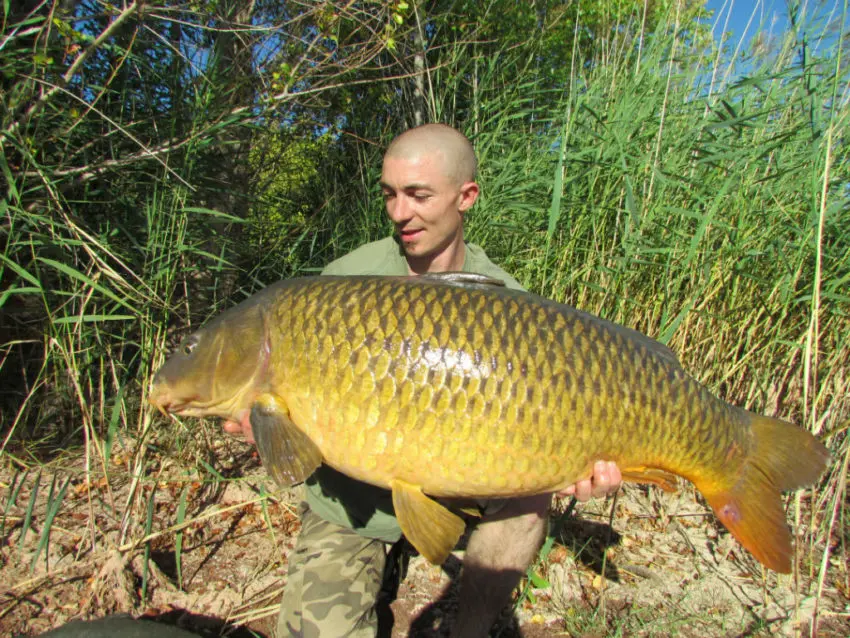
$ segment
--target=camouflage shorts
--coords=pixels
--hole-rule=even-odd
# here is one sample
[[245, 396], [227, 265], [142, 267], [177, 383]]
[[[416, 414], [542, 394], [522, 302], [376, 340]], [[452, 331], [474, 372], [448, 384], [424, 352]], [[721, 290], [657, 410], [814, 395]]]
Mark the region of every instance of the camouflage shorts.
[[382, 587], [387, 560], [386, 545], [381, 541], [361, 536], [354, 531], [326, 521], [311, 511], [305, 502], [301, 504], [302, 529], [289, 560], [288, 578], [282, 599], [277, 628], [277, 638], [300, 637], [374, 637], [377, 632], [378, 622], [376, 603]]

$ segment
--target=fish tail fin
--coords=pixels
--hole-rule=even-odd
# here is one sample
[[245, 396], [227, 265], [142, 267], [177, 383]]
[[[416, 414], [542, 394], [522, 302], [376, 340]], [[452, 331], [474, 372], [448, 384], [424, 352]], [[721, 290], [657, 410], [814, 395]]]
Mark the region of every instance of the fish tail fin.
[[748, 551], [767, 567], [778, 572], [787, 573], [791, 572], [791, 538], [780, 493], [785, 490], [796, 489], [814, 483], [825, 468], [829, 455], [824, 445], [810, 433], [790, 423], [768, 417], [750, 414], [754, 442], [750, 454], [743, 462], [739, 474], [730, 476], [726, 484], [708, 486], [704, 489], [697, 485], [722, 523]]

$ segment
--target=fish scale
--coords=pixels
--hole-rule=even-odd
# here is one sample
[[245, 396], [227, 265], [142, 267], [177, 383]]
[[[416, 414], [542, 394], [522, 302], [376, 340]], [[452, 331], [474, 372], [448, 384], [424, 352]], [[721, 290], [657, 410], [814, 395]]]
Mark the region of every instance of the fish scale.
[[[442, 440], [456, 433], [480, 433], [471, 440], [478, 445], [495, 445], [508, 461], [522, 457], [532, 468], [527, 477], [515, 477], [531, 491], [564, 487], [586, 472], [589, 460], [575, 456], [572, 464], [562, 463], [560, 480], [555, 481], [549, 468], [538, 469], [537, 457], [555, 455], [557, 447], [567, 459], [566, 447], [577, 437], [590, 443], [592, 437], [584, 431], [592, 427], [604, 433], [595, 448], [607, 447], [606, 454], [619, 457], [647, 430], [613, 428], [614, 406], [622, 402], [616, 386], [633, 387], [637, 374], [615, 377], [617, 367], [600, 355], [607, 350], [607, 333], [584, 319], [578, 345], [574, 343], [566, 321], [555, 322], [542, 307], [535, 315], [549, 330], [536, 331], [529, 311], [524, 322], [515, 300], [513, 327], [504, 322], [504, 301], [496, 300], [489, 309], [483, 302], [487, 293], [434, 284], [409, 296], [404, 285], [378, 287], [375, 281], [366, 281], [358, 291], [347, 282], [318, 280], [315, 287], [302, 290], [306, 302], [278, 308], [281, 342], [271, 347], [291, 353], [291, 366], [297, 369], [296, 352], [315, 354], [307, 384], [296, 384], [292, 391], [296, 396], [309, 396], [315, 383], [334, 388], [340, 370], [350, 366], [357, 382], [342, 381], [339, 391], [324, 394], [325, 410], [349, 414], [355, 422], [337, 420], [338, 432], [329, 432], [320, 422], [304, 428], [308, 435], [333, 438], [342, 433], [343, 448], [323, 450], [330, 463], [372, 482], [381, 481], [380, 469], [344, 468], [352, 452], [370, 457], [373, 436], [357, 437], [353, 451], [346, 430], [357, 428], [410, 439], [413, 444], [404, 462], [415, 463], [417, 454], [443, 458], [444, 466], [435, 469], [424, 488], [435, 496], [449, 496], [468, 489], [464, 470], [445, 454], [459, 454], [461, 446], [442, 446]], [[397, 360], [397, 374], [405, 380], [398, 395], [401, 405], [395, 417], [389, 420], [383, 410], [346, 410], [345, 405], [362, 404], [389, 372], [377, 364], [386, 353]], [[549, 387], [575, 389], [563, 363], [565, 350], [576, 346], [584, 356], [577, 358], [576, 374], [591, 373], [584, 381], [585, 390], [604, 400], [584, 400], [584, 414], [562, 409], [569, 403], [556, 399]], [[447, 410], [451, 402], [435, 400], [446, 381], [471, 376], [482, 381], [457, 401], [462, 410]], [[521, 371], [526, 370], [526, 419], [518, 423], [505, 419], [508, 402], [501, 397], [513, 395]], [[433, 327], [444, 315], [455, 316], [458, 337], [453, 343], [439, 342]], [[348, 361], [335, 366], [326, 364], [337, 359], [325, 344], [342, 341], [360, 346], [351, 350]], [[654, 393], [662, 383], [663, 370], [651, 360], [639, 364]], [[447, 353], [465, 353], [479, 362], [467, 368], [442, 369]], [[365, 321], [353, 322], [357, 312], [350, 312], [345, 331], [333, 320], [336, 308], [358, 307]], [[653, 394], [645, 401], [646, 426], [658, 420], [660, 396]], [[524, 433], [525, 446], [501, 450], [508, 429]], [[502, 481], [471, 487], [482, 496], [504, 496]], [[378, 321], [377, 307], [389, 308], [394, 320]], [[442, 381], [424, 373], [436, 370], [444, 374]], [[570, 422], [570, 428], [547, 427], [557, 422]], [[400, 350], [387, 352], [385, 345], [397, 346]]]
[[444, 560], [463, 528], [463, 522], [433, 498], [508, 498], [557, 491], [589, 476], [595, 459], [615, 460], [627, 479], [671, 486], [677, 475], [695, 483], [726, 527], [763, 563], [782, 572], [790, 569], [790, 540], [778, 492], [814, 482], [826, 465], [827, 451], [810, 433], [779, 420], [752, 414], [716, 398], [683, 370], [671, 351], [644, 335], [562, 304], [495, 285], [478, 276], [455, 274], [418, 277], [316, 277], [279, 282], [226, 312], [189, 338], [156, 375], [150, 401], [165, 411], [197, 416], [215, 415], [251, 424], [263, 463], [282, 485], [303, 480], [323, 462], [358, 479], [391, 489], [400, 525], [413, 544], [433, 562]]

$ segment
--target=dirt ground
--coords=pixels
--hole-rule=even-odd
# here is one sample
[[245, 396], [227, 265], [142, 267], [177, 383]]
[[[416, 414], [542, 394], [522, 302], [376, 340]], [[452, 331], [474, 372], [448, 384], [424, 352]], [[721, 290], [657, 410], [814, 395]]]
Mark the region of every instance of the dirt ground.
[[[216, 442], [214, 455], [218, 479], [206, 482], [178, 463], [149, 452], [140, 471], [133, 471], [133, 458], [115, 455], [106, 479], [87, 482], [83, 452], [70, 452], [38, 472], [22, 473], [8, 460], [0, 470], [3, 514], [0, 554], [0, 636], [33, 636], [74, 619], [93, 619], [112, 614], [130, 614], [184, 627], [206, 636], [272, 636], [289, 555], [298, 531], [297, 490], [263, 498], [272, 487], [251, 449], [230, 439]], [[803, 548], [798, 575], [782, 576], [765, 571], [717, 525], [690, 486], [670, 495], [655, 489], [627, 486], [616, 499], [613, 521], [609, 524], [612, 501], [594, 501], [553, 517], [556, 534], [492, 636], [713, 636], [810, 635], [815, 615], [818, 636], [850, 636], [850, 596], [847, 565], [834, 554], [818, 595], [817, 567], [823, 556], [823, 547]], [[456, 578], [463, 552], [459, 549], [441, 569], [410, 553], [406, 574], [391, 605], [392, 636], [443, 636], [453, 612]]]

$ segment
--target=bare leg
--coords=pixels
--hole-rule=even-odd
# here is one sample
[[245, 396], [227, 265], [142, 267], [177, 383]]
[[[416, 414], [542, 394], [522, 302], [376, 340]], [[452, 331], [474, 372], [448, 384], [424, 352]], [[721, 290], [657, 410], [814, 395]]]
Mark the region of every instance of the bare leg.
[[451, 636], [455, 638], [472, 638], [485, 637], [501, 611], [510, 601], [511, 594], [535, 557], [545, 535], [548, 509], [551, 501], [551, 495], [545, 494], [508, 501], [495, 515], [483, 517], [471, 534], [468, 543], [461, 576], [457, 618]]

